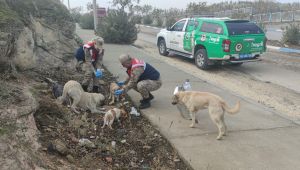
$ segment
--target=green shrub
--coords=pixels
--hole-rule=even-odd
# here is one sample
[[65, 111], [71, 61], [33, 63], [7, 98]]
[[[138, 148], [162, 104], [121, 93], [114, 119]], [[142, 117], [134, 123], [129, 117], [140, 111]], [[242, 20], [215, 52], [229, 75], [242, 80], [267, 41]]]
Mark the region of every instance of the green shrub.
[[143, 17], [143, 24], [146, 25], [151, 25], [153, 21], [153, 20], [150, 15], [147, 15]]
[[163, 20], [161, 18], [157, 18], [155, 21], [155, 26], [160, 27], [163, 25]]
[[166, 22], [166, 27], [171, 27], [176, 21], [175, 17], [167, 17]]
[[100, 36], [104, 38], [105, 42], [110, 43], [132, 44], [137, 38], [137, 33], [138, 33], [137, 29], [135, 25], [136, 24], [134, 20], [130, 19], [129, 14], [127, 14], [124, 10], [118, 9], [120, 10], [109, 10], [108, 15], [103, 20], [100, 24], [98, 29], [97, 32]]
[[138, 15], [135, 15], [131, 17], [132, 22], [136, 23], [137, 24], [141, 24], [142, 22], [142, 16]]
[[299, 24], [290, 24], [290, 26], [287, 26], [283, 33], [282, 41], [285, 43], [289, 43], [294, 45], [298, 45], [300, 41], [300, 29]]
[[83, 29], [94, 29], [94, 21], [93, 14], [91, 13], [88, 13], [84, 14], [80, 17], [79, 22], [80, 27]]

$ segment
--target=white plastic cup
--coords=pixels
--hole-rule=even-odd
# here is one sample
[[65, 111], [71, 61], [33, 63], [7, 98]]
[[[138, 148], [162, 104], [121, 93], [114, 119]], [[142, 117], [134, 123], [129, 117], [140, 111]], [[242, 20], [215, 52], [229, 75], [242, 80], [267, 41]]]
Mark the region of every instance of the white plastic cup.
[[116, 147], [116, 141], [112, 141], [111, 144], [113, 149], [114, 148]]

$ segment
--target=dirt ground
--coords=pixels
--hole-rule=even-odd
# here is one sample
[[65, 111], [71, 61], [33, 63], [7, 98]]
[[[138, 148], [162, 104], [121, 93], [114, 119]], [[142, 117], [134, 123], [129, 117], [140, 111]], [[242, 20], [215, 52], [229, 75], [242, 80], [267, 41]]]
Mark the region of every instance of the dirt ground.
[[[127, 119], [120, 122], [122, 123], [114, 122], [112, 131], [108, 128], [101, 129], [103, 122], [103, 114], [94, 114], [86, 112], [79, 114], [72, 113], [68, 107], [57, 104], [47, 83], [43, 82], [43, 77], [47, 77], [62, 83], [72, 79], [80, 81], [82, 77], [75, 74], [70, 70], [63, 70], [58, 68], [46, 73], [37, 71], [29, 73], [29, 79], [33, 79], [37, 82], [32, 88], [35, 93], [35, 97], [39, 103], [39, 107], [34, 114], [35, 121], [38, 129], [40, 131], [39, 140], [41, 146], [40, 151], [44, 157], [43, 167], [47, 169], [57, 169], [61, 168], [66, 169], [130, 169], [168, 169], [172, 170], [177, 169], [183, 170], [189, 168], [180, 158], [177, 153], [167, 141], [143, 116], [136, 116], [132, 115]], [[105, 70], [104, 74], [103, 83], [100, 91], [107, 97], [108, 84], [114, 80], [113, 76]], [[128, 112], [133, 105], [128, 97], [124, 102]], [[102, 109], [107, 110], [115, 106], [103, 105]], [[80, 140], [91, 141], [81, 145]]]

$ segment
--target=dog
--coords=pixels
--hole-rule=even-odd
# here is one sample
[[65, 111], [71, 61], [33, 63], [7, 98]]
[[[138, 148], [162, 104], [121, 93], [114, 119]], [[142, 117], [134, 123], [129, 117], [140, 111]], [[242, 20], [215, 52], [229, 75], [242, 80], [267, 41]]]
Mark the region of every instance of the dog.
[[56, 81], [53, 80], [49, 78], [45, 78], [45, 80], [51, 87], [52, 93], [55, 98], [57, 98], [61, 96], [62, 96], [63, 90], [63, 86]]
[[77, 107], [78, 107], [85, 110], [90, 110], [92, 114], [93, 113], [103, 113], [102, 111], [98, 110], [97, 111], [97, 106], [101, 105], [105, 99], [105, 98], [102, 94], [98, 93], [92, 93], [84, 92], [84, 91], [81, 85], [77, 81], [71, 80], [64, 85], [62, 96], [59, 97], [58, 100], [61, 104], [62, 103], [68, 98], [72, 99], [71, 106], [71, 110], [78, 114]]
[[227, 130], [226, 123], [225, 125], [224, 118], [224, 111], [232, 115], [238, 113], [240, 109], [240, 101], [238, 101], [236, 105], [232, 108], [229, 108], [225, 101], [219, 96], [216, 95], [208, 92], [186, 91], [177, 91], [179, 92], [175, 92], [172, 98], [172, 104], [174, 105], [181, 104], [185, 106], [186, 108], [190, 113], [192, 117], [192, 123], [190, 126], [192, 129], [195, 125], [196, 121], [196, 113], [200, 110], [209, 108], [208, 109], [209, 113], [212, 120], [216, 125], [218, 127], [219, 133], [216, 139], [218, 140], [222, 139], [223, 136], [226, 136]]
[[110, 129], [114, 129], [112, 127], [112, 125], [114, 121], [115, 120], [120, 121], [120, 118], [127, 118], [128, 114], [125, 110], [126, 109], [120, 108], [122, 109], [115, 108], [108, 110], [105, 114], [104, 119], [103, 117], [103, 122], [104, 122], [102, 127], [100, 128], [104, 128], [107, 125]]
[[[109, 101], [110, 99], [109, 105], [110, 105], [114, 104], [115, 100], [115, 96], [116, 97], [114, 93], [115, 93], [115, 91], [120, 89], [123, 87], [120, 87], [117, 83], [113, 82], [110, 84], [109, 91]], [[119, 101], [121, 97], [123, 101], [124, 97], [124, 94], [119, 95], [121, 96], [117, 96], [119, 97], [118, 99]]]

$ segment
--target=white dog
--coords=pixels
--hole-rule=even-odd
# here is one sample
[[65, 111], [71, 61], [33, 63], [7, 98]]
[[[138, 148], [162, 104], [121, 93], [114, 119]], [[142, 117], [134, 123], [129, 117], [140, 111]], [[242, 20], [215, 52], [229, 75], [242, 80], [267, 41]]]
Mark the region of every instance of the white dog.
[[174, 95], [172, 99], [172, 104], [174, 105], [178, 105], [179, 103], [179, 107], [180, 107], [184, 106], [191, 115], [192, 117], [192, 123], [189, 127], [194, 127], [196, 122], [196, 113], [200, 110], [204, 109], [208, 109], [209, 113], [210, 116], [212, 120], [217, 126], [219, 130], [219, 134], [217, 137], [218, 140], [222, 139], [222, 137], [226, 135], [227, 129], [224, 119], [224, 113], [226, 112], [233, 115], [234, 114], [238, 113], [240, 109], [240, 101], [238, 101], [236, 105], [232, 108], [229, 107], [225, 101], [221, 97], [211, 93], [206, 92], [190, 91], [179, 91], [175, 90]]
[[81, 85], [77, 81], [71, 80], [64, 85], [63, 92], [62, 96], [58, 98], [59, 102], [63, 102], [68, 98], [72, 99], [71, 109], [76, 113], [80, 113], [77, 111], [77, 107], [78, 107], [85, 110], [89, 110], [93, 113], [102, 113], [99, 109], [98, 111], [96, 107], [102, 104], [105, 99], [105, 98], [102, 94], [98, 93], [92, 93], [84, 92]]
[[103, 128], [107, 125], [110, 129], [114, 129], [112, 127], [113, 122], [115, 121], [113, 120], [118, 120], [118, 122], [121, 117], [126, 118], [128, 115], [128, 113], [123, 109], [114, 108], [109, 110], [105, 113], [105, 115], [103, 119], [104, 122], [102, 128]]

